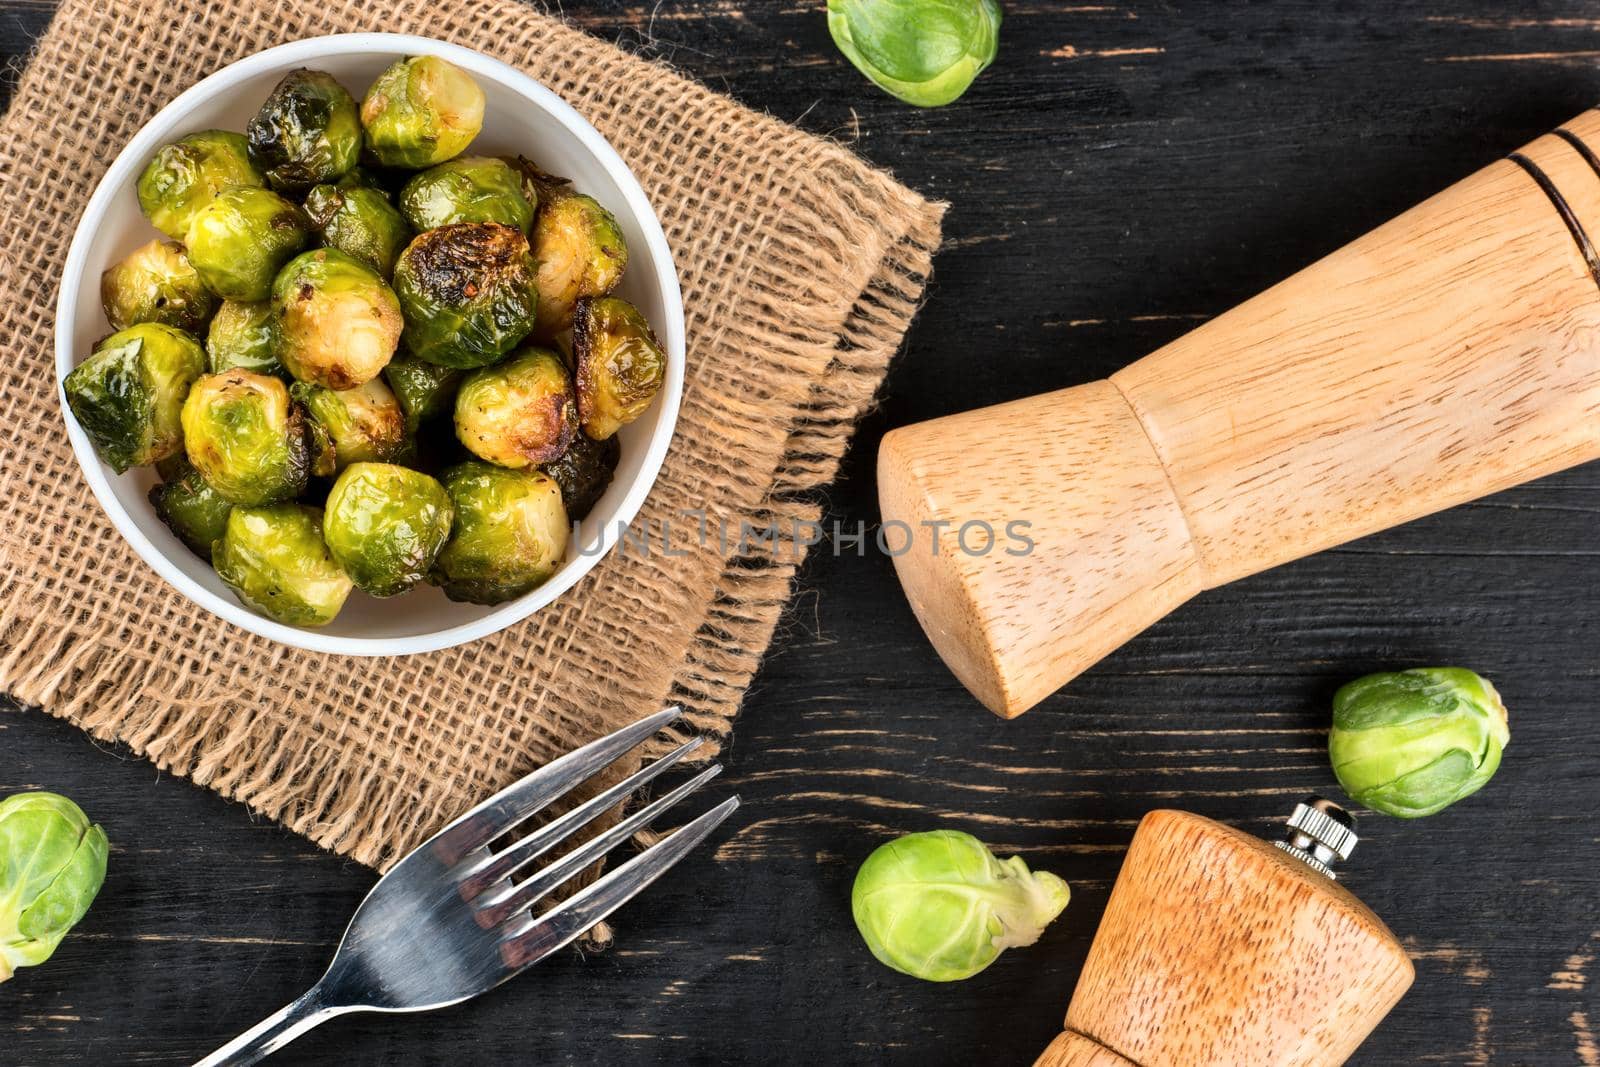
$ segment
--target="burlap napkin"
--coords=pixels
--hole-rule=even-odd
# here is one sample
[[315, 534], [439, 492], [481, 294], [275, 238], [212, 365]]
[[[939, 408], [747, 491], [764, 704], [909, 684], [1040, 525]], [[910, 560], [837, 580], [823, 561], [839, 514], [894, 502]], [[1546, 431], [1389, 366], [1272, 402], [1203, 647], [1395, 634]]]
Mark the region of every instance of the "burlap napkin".
[[381, 868], [473, 801], [535, 766], [672, 699], [687, 705], [693, 729], [724, 737], [789, 591], [799, 548], [770, 549], [676, 534], [683, 556], [609, 557], [559, 603], [503, 633], [451, 651], [390, 659], [339, 658], [290, 650], [211, 618], [171, 589], [126, 547], [93, 500], [72, 458], [55, 400], [51, 345], [57, 278], [70, 236], [95, 181], [140, 125], [181, 90], [234, 59], [292, 39], [353, 30], [419, 33], [473, 47], [515, 65], [560, 93], [607, 136], [638, 175], [660, 215], [679, 268], [688, 316], [688, 377], [676, 439], [640, 521], [654, 526], [685, 509], [706, 509], [709, 523], [787, 528], [816, 514], [805, 494], [829, 480], [914, 311], [938, 236], [941, 210], [833, 144], [804, 134], [510, 0], [452, 2], [191, 0], [145, 5], [67, 0], [23, 75], [0, 135], [0, 508], [0, 688], [276, 819], [327, 847]]

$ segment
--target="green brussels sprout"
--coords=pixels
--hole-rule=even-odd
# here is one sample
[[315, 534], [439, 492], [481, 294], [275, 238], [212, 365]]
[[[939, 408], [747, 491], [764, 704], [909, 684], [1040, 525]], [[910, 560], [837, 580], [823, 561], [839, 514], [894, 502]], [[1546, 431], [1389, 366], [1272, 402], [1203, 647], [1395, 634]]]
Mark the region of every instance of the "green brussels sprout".
[[482, 129], [486, 101], [482, 91], [468, 74], [446, 60], [433, 56], [419, 56], [398, 61], [382, 72], [368, 91], [360, 110], [368, 149], [380, 165], [418, 170], [441, 163], [462, 153]]
[[598, 442], [580, 431], [562, 456], [541, 468], [560, 485], [564, 505], [571, 521], [580, 521], [588, 515], [610, 485], [621, 454], [620, 442], [614, 436]]
[[1000, 862], [981, 841], [963, 832], [942, 830], [904, 835], [877, 848], [860, 867], [852, 889], [852, 912], [859, 932], [874, 956], [892, 969], [924, 980], [944, 982], [967, 979], [989, 966], [1007, 948], [1031, 945], [1069, 903], [1070, 889], [1062, 879], [1047, 872], [1031, 872], [1019, 856]]
[[157, 322], [198, 335], [217, 308], [218, 300], [204, 285], [181, 244], [175, 241], [157, 239], [140, 247], [101, 275], [101, 304], [112, 327], [119, 330], [143, 322]]
[[182, 408], [183, 437], [187, 457], [208, 484], [233, 505], [256, 506], [291, 499], [306, 488], [310, 458], [304, 412], [291, 399], [287, 386], [280, 379], [238, 369], [201, 377], [194, 383]]
[[360, 462], [348, 466], [333, 484], [325, 505], [323, 533], [331, 554], [358, 587], [377, 597], [391, 597], [404, 592], [423, 580], [451, 533], [454, 511], [452, 500], [438, 481], [424, 473], [388, 463]]
[[376, 378], [398, 347], [403, 325], [400, 304], [391, 288], [368, 265], [336, 249], [319, 249], [299, 255], [281, 270], [272, 286], [272, 299], [278, 314], [278, 357], [295, 378], [343, 391]]
[[452, 410], [456, 388], [464, 374], [461, 370], [443, 367], [416, 358], [396, 357], [384, 368], [384, 375], [404, 411], [407, 432], [415, 435], [424, 422]]
[[494, 363], [526, 337], [534, 325], [537, 304], [536, 267], [525, 236], [516, 228], [494, 223], [465, 223], [440, 227], [420, 234], [402, 253], [395, 266], [394, 287], [404, 313], [404, 342], [410, 354], [441, 366], [471, 369]]
[[247, 127], [246, 134], [251, 160], [274, 188], [297, 196], [316, 184], [336, 180], [357, 165], [364, 134], [355, 100], [330, 74], [301, 68], [284, 75]]
[[243, 302], [228, 300], [223, 302], [211, 321], [206, 341], [207, 370], [212, 374], [237, 369], [283, 377], [288, 375], [277, 355], [276, 313], [270, 301]]
[[828, 27], [837, 47], [862, 74], [888, 93], [905, 102], [919, 107], [942, 107], [960, 97], [997, 55], [1001, 10], [996, 0], [828, 0]]
[[185, 241], [191, 262], [209, 289], [228, 300], [255, 301], [266, 299], [278, 270], [307, 242], [307, 219], [298, 207], [266, 188], [238, 186], [224, 190], [194, 215]]
[[379, 378], [352, 389], [336, 391], [320, 385], [298, 382], [291, 387], [291, 396], [305, 407], [314, 422], [326, 432], [335, 470], [343, 469], [353, 463], [367, 461], [385, 462], [403, 455], [407, 445], [404, 415], [395, 394]]
[[525, 196], [523, 182], [518, 172], [498, 158], [463, 156], [435, 166], [412, 177], [401, 190], [399, 201], [401, 210], [410, 226], [419, 232], [454, 223], [493, 222], [515, 227], [527, 234], [534, 216], [535, 206]]
[[244, 603], [272, 619], [288, 625], [316, 627], [329, 623], [340, 611], [353, 585], [331, 556], [322, 536], [322, 511], [317, 508], [292, 502], [259, 507], [235, 507], [228, 516], [224, 536], [213, 546], [213, 561], [216, 572]]
[[602, 296], [613, 290], [620, 281], [629, 259], [626, 244], [615, 217], [590, 196], [569, 193], [543, 204], [533, 225], [532, 246], [538, 264], [537, 285], [539, 303], [537, 325], [539, 336], [548, 339], [571, 326], [577, 299]]
[[1494, 775], [1510, 737], [1506, 710], [1493, 684], [1469, 670], [1458, 668], [1420, 668], [1398, 672], [1373, 674], [1346, 684], [1335, 695], [1328, 751], [1336, 777], [1352, 799], [1377, 811], [1407, 819], [1430, 815], [1479, 790]]
[[465, 378], [455, 399], [454, 416], [457, 437], [475, 456], [501, 466], [518, 468], [551, 462], [563, 455], [578, 431], [578, 417], [571, 378], [561, 357], [548, 349], [530, 348], [495, 366], [474, 371]]
[[210, 561], [213, 543], [222, 537], [228, 515], [234, 505], [207, 484], [185, 456], [179, 454], [157, 463], [157, 470], [163, 480], [149, 491], [148, 497], [157, 515], [188, 548], [203, 559]]
[[666, 355], [640, 311], [621, 298], [579, 299], [575, 315], [572, 342], [576, 368], [576, 386], [579, 415], [586, 434], [597, 440], [604, 440], [644, 413], [662, 388], [666, 370]]
[[107, 836], [72, 800], [45, 791], [12, 794], [0, 802], [0, 983], [10, 978], [17, 968], [38, 965], [48, 960], [68, 932], [83, 918], [104, 882], [109, 848]]
[[303, 205], [324, 246], [336, 249], [363, 262], [386, 278], [392, 274], [395, 260], [411, 238], [412, 234], [404, 219], [382, 190], [358, 185], [346, 188], [324, 184], [310, 190]]
[[455, 521], [451, 536], [436, 560], [428, 578], [452, 600], [491, 605], [519, 597], [546, 581], [565, 559], [570, 530], [558, 483], [544, 474], [529, 470], [514, 470], [471, 460], [446, 470], [440, 479], [454, 506]]
[[186, 240], [194, 216], [229, 186], [264, 186], [265, 180], [250, 161], [245, 136], [228, 131], [208, 130], [189, 135], [160, 149], [147, 165], [137, 183], [137, 197], [142, 211], [156, 228], [172, 239]]
[[153, 463], [178, 452], [182, 446], [181, 408], [193, 382], [204, 372], [205, 355], [199, 343], [187, 333], [159, 323], [142, 323], [117, 332], [101, 341], [87, 359], [68, 374], [62, 385], [69, 407], [101, 459], [120, 474], [133, 466]]

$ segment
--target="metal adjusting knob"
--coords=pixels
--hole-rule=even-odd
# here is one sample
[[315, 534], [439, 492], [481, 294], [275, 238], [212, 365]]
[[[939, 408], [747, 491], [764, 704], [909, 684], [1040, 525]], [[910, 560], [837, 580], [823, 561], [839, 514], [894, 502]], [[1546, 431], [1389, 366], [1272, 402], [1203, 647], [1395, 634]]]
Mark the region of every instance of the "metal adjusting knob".
[[1358, 841], [1354, 817], [1338, 805], [1321, 797], [1312, 796], [1297, 805], [1287, 822], [1289, 833], [1286, 839], [1273, 842], [1276, 847], [1290, 854], [1332, 880], [1337, 877], [1332, 868], [1335, 863], [1348, 858]]

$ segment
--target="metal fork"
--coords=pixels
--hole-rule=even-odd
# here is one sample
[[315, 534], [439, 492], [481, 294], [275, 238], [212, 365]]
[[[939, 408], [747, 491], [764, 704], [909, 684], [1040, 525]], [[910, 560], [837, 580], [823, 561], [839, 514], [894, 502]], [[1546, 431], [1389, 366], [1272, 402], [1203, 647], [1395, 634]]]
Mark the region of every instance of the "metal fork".
[[418, 1012], [450, 1006], [488, 991], [568, 944], [641, 891], [696, 846], [739, 805], [733, 796], [539, 915], [529, 910], [561, 885], [716, 775], [722, 769], [716, 763], [518, 883], [511, 880], [581, 827], [697, 749], [697, 737], [523, 837], [493, 852], [490, 845], [679, 717], [675, 707], [650, 716], [549, 763], [461, 816], [405, 857], [376, 884], [355, 912], [326, 974], [304, 995], [202, 1060], [195, 1067], [253, 1064], [329, 1018], [353, 1012]]

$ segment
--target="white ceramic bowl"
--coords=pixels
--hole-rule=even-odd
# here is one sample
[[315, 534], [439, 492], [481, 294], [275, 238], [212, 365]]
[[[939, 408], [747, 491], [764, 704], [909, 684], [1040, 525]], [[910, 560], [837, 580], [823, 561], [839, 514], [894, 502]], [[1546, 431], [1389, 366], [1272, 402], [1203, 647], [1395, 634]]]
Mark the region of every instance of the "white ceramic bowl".
[[668, 448], [676, 420], [684, 376], [684, 325], [680, 291], [667, 242], [644, 192], [619, 154], [580, 115], [548, 89], [505, 64], [468, 49], [421, 37], [389, 34], [346, 34], [303, 40], [261, 52], [222, 69], [184, 92], [156, 115], [118, 155], [88, 203], [68, 251], [57, 307], [56, 354], [58, 383], [109, 330], [98, 299], [101, 271], [160, 234], [141, 216], [134, 190], [139, 174], [157, 148], [190, 132], [216, 127], [241, 131], [283, 73], [303, 66], [330, 72], [357, 97], [396, 58], [420, 54], [438, 54], [470, 73], [488, 97], [484, 130], [470, 151], [480, 154], [523, 153], [550, 172], [563, 175], [614, 213], [629, 245], [630, 261], [619, 293], [641, 309], [665, 346], [669, 361], [664, 390], [644, 416], [621, 431], [621, 462], [610, 488], [580, 527], [563, 567], [548, 582], [521, 598], [493, 607], [453, 603], [429, 585], [392, 599], [376, 600], [356, 590], [333, 623], [316, 631], [286, 626], [260, 616], [239, 602], [205, 561], [192, 554], [159, 520], [145, 495], [156, 479], [148, 467], [119, 476], [101, 462], [59, 393], [66, 429], [85, 477], [115, 527], [150, 566], [193, 602], [251, 632], [309, 650], [358, 655], [396, 655], [441, 649], [493, 633], [534, 613], [570, 589], [614, 544], [649, 492]]

